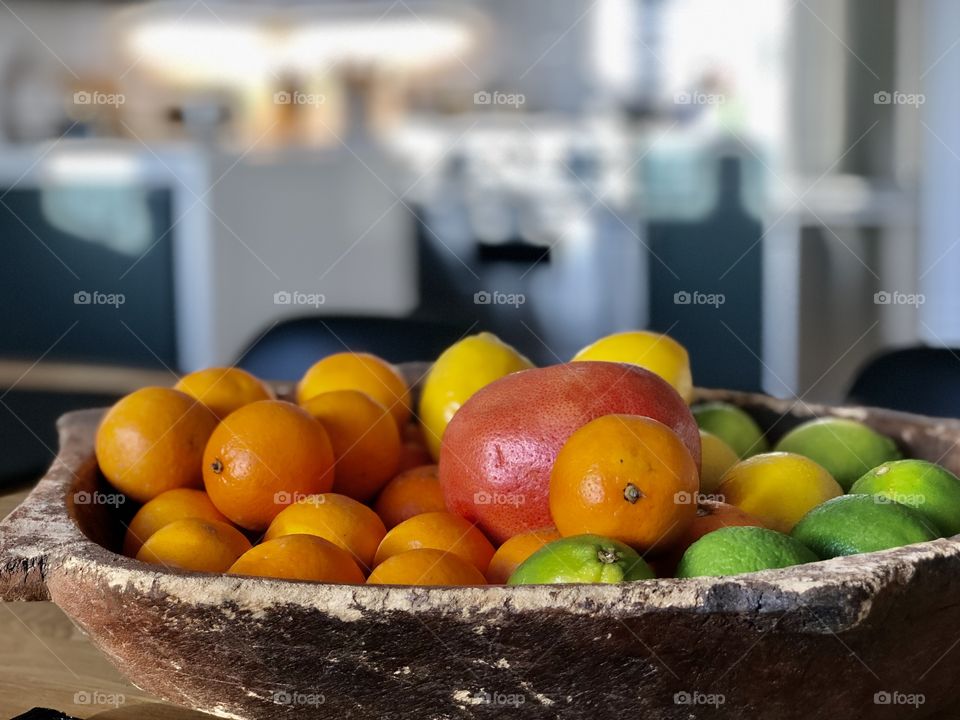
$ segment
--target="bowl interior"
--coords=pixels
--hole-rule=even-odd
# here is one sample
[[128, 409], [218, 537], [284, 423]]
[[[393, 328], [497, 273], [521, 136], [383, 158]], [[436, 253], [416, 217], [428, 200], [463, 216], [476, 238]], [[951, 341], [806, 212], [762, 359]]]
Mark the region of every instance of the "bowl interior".
[[[729, 391], [699, 389], [696, 401], [719, 400], [730, 402], [743, 408], [756, 420], [772, 443], [797, 425], [813, 417], [836, 416], [859, 420], [894, 439], [906, 456], [939, 463], [960, 475], [960, 445], [956, 441], [960, 434], [960, 424], [955, 420], [927, 418], [870, 408], [852, 407], [833, 407], [806, 403], [794, 400], [779, 400], [766, 396]], [[91, 448], [74, 472], [72, 483], [66, 495], [68, 513], [84, 535], [93, 542], [112, 552], [120, 554], [126, 528], [140, 505], [114, 490], [100, 472]], [[409, 380], [414, 381], [422, 374], [414, 369]], [[257, 534], [248, 534], [253, 542], [259, 539]]]

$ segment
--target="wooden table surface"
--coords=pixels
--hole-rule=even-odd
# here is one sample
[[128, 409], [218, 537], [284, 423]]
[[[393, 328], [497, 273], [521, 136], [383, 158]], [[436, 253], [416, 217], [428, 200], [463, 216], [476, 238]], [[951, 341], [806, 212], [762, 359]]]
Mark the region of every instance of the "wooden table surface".
[[[35, 707], [49, 707], [77, 717], [118, 720], [194, 720], [211, 716], [171, 706], [135, 688], [93, 647], [82, 632], [51, 602], [15, 603], [0, 603], [0, 718], [7, 720]], [[29, 486], [0, 492], [0, 518], [5, 517], [28, 494]]]

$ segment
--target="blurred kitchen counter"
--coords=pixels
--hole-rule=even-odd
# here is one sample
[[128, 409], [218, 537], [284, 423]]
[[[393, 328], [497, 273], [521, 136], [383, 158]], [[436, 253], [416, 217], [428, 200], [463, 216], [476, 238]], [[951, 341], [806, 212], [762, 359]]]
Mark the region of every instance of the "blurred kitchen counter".
[[37, 362], [0, 358], [0, 388], [7, 389], [46, 391], [124, 394], [148, 385], [171, 386], [178, 377], [172, 370], [152, 370], [131, 367], [77, 363]]
[[[211, 717], [164, 703], [130, 685], [53, 602], [0, 603], [0, 700], [0, 718], [11, 718], [37, 707], [52, 708], [80, 718], [127, 720], [193, 720]], [[6, 517], [30, 491], [29, 485], [4, 490], [0, 495], [0, 517]], [[82, 703], [85, 697], [108, 704]]]

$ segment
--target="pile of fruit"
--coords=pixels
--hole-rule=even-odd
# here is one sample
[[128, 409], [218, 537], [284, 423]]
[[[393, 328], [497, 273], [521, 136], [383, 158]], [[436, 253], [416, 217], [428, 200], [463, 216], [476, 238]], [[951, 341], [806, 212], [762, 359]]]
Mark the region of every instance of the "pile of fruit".
[[123, 553], [140, 561], [189, 570], [325, 582], [418, 585], [607, 583], [665, 577], [732, 575], [906, 545], [960, 533], [960, 479], [937, 464], [903, 458], [895, 442], [857, 421], [837, 418], [814, 419], [790, 430], [772, 447], [754, 419], [740, 408], [717, 401], [690, 407], [693, 388], [686, 349], [667, 336], [640, 330], [608, 336], [579, 352], [571, 362], [540, 368], [488, 333], [467, 337], [446, 350], [428, 371], [415, 415], [408, 384], [393, 365], [368, 353], [342, 353], [323, 358], [306, 372], [290, 401], [278, 399], [269, 385], [238, 368], [213, 368], [186, 375], [172, 388], [147, 387], [122, 398], [104, 416], [96, 436], [96, 457], [105, 480], [140, 506], [127, 526]]

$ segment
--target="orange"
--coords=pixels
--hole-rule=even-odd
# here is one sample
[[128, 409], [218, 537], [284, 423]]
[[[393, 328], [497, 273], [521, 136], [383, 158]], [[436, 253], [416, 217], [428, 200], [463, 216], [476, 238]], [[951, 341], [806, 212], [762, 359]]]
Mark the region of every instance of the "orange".
[[352, 389], [364, 392], [383, 405], [396, 420], [398, 427], [405, 425], [411, 417], [411, 400], [409, 386], [395, 366], [372, 354], [345, 352], [328, 356], [314, 364], [306, 373], [297, 386], [297, 402], [302, 404], [316, 395], [334, 390]]
[[667, 546], [686, 531], [696, 514], [695, 498], [698, 491], [698, 469], [687, 447], [670, 428], [652, 419], [637, 415], [606, 415], [591, 421], [574, 432], [560, 450], [551, 473], [549, 492], [550, 511], [556, 526], [563, 537], [585, 534], [595, 534], [621, 541], [640, 551]]
[[260, 400], [274, 399], [275, 395], [270, 387], [247, 371], [234, 367], [214, 367], [196, 371], [181, 378], [174, 387], [200, 401], [221, 419], [245, 405]]
[[397, 525], [386, 534], [377, 551], [374, 561], [375, 566], [393, 556], [408, 550], [423, 548], [430, 548], [453, 553], [473, 565], [482, 572], [485, 572], [495, 551], [492, 545], [479, 529], [462, 518], [447, 512], [431, 512], [417, 515]]
[[211, 436], [203, 455], [203, 477], [207, 492], [216, 507], [234, 523], [249, 530], [264, 530], [283, 508], [304, 497], [329, 491], [334, 483], [333, 453], [327, 433], [321, 424], [296, 405], [282, 401], [264, 400], [244, 406], [223, 420]]
[[269, 540], [286, 535], [309, 534], [324, 538], [350, 553], [362, 567], [372, 568], [375, 553], [386, 532], [383, 522], [372, 509], [344, 495], [328, 493], [308, 497], [282, 510], [274, 519], [267, 530], [265, 539]]
[[512, 537], [499, 547], [493, 557], [486, 572], [487, 581], [491, 584], [506, 584], [508, 579], [521, 564], [534, 553], [552, 541], [558, 540], [562, 537], [556, 529], [551, 527], [528, 531]]
[[424, 465], [433, 463], [433, 458], [426, 446], [413, 442], [407, 441], [401, 446], [400, 461], [398, 467], [398, 472], [403, 472]]
[[421, 466], [434, 463], [434, 459], [430, 453], [422, 426], [417, 421], [412, 421], [404, 425], [401, 431], [401, 438], [402, 444], [401, 448], [400, 461], [397, 472], [401, 472]]
[[387, 559], [374, 570], [367, 579], [367, 584], [452, 586], [485, 585], [484, 575], [472, 565], [454, 554], [434, 549], [422, 548], [402, 552]]
[[186, 394], [170, 388], [148, 387], [136, 391], [119, 400], [104, 416], [96, 432], [95, 453], [102, 473], [113, 486], [138, 502], [146, 502], [167, 490], [183, 487], [199, 487], [202, 479], [200, 464], [204, 446], [217, 424], [217, 419], [205, 406]]
[[197, 489], [179, 488], [162, 493], [142, 506], [134, 516], [127, 527], [123, 547], [123, 554], [134, 558], [145, 541], [161, 528], [174, 521], [190, 518], [228, 523], [228, 519], [216, 509], [205, 492]]
[[409, 422], [402, 426], [401, 433], [401, 438], [403, 442], [417, 444], [426, 447], [426, 441], [423, 430], [419, 423], [414, 420]]
[[376, 501], [374, 508], [388, 529], [393, 527], [418, 514], [432, 512], [441, 512], [446, 510], [441, 487], [439, 482], [436, 464], [427, 464], [402, 472], [394, 478], [384, 487]]
[[282, 536], [262, 543], [249, 550], [233, 563], [228, 572], [232, 574], [333, 583], [364, 584], [364, 575], [348, 553], [325, 539], [309, 534], [295, 534]]
[[397, 472], [401, 451], [400, 433], [394, 419], [384, 407], [365, 393], [355, 390], [339, 390], [319, 394], [302, 403], [302, 407], [323, 425], [330, 439], [335, 459], [335, 472], [334, 491], [363, 502], [371, 499]]
[[221, 573], [226, 571], [238, 558], [250, 549], [251, 543], [240, 531], [227, 523], [189, 518], [170, 523], [161, 528], [146, 540], [137, 554], [136, 559], [144, 562], [193, 571]]

